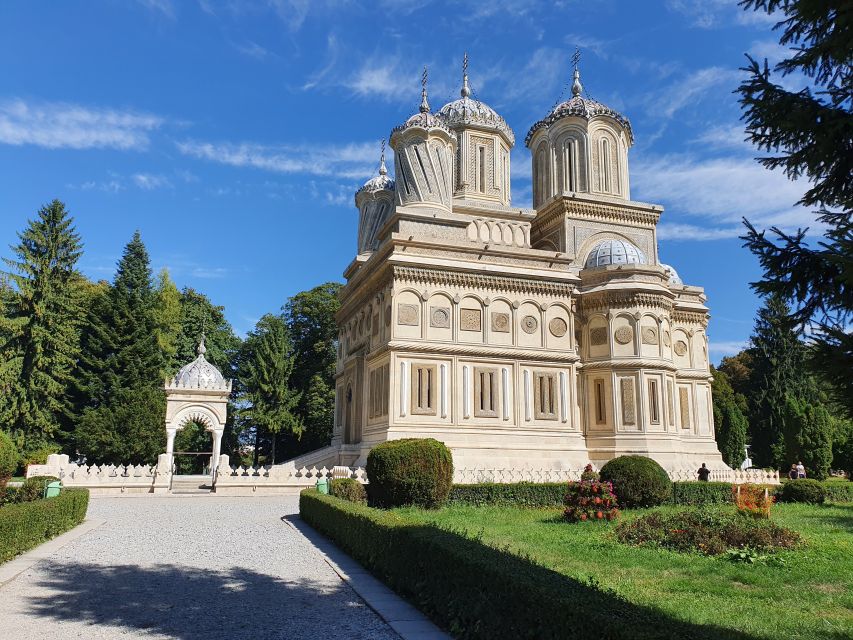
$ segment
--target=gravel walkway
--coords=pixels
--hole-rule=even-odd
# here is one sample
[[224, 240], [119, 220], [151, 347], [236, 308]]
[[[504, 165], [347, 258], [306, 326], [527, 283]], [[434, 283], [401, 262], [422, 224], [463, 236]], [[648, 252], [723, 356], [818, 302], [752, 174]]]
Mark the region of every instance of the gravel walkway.
[[297, 496], [259, 498], [201, 498], [92, 498], [88, 518], [107, 521], [28, 569], [0, 590], [0, 640], [46, 640], [127, 638], [201, 640], [327, 639], [344, 638], [399, 640], [399, 636], [334, 573], [310, 542], [281, 519], [298, 511]]

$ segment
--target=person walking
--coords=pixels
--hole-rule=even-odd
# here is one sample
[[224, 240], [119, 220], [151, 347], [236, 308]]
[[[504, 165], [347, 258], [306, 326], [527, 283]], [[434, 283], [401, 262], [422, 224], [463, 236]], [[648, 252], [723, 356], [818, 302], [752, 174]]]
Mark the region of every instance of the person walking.
[[705, 463], [702, 464], [698, 471], [698, 477], [699, 481], [708, 482], [711, 471], [707, 468]]
[[797, 466], [796, 464], [797, 476], [799, 478], [806, 478], [806, 470], [804, 466], [801, 461], [798, 461]]

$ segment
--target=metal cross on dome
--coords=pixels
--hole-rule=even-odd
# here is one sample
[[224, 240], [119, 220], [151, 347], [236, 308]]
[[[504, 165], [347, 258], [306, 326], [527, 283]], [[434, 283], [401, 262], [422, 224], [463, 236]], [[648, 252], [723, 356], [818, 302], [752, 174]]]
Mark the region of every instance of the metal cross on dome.
[[580, 47], [576, 47], [576, 49], [571, 59], [572, 61], [574, 70], [578, 70], [579, 62], [581, 55], [579, 48]]

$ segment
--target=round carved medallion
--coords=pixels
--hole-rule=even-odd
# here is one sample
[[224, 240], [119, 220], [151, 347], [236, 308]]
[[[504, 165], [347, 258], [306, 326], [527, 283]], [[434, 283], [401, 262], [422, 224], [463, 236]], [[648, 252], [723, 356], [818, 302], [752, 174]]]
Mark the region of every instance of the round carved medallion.
[[552, 335], [556, 337], [562, 337], [566, 334], [567, 330], [567, 323], [561, 318], [553, 318], [549, 324], [549, 329]]
[[671, 343], [670, 333], [666, 330], [663, 334], [663, 341], [665, 346], [669, 347]]
[[449, 309], [441, 307], [443, 308], [433, 308], [431, 316], [431, 326], [438, 328], [447, 328], [450, 324], [450, 314]]
[[630, 343], [633, 339], [633, 329], [629, 326], [622, 326], [617, 329], [614, 334], [614, 337], [617, 343], [622, 344], [626, 344]]
[[642, 338], [644, 344], [653, 345], [658, 345], [658, 337], [656, 328], [652, 327], [644, 327], [642, 330]]
[[677, 355], [682, 356], [686, 354], [687, 350], [687, 345], [684, 341], [678, 340], [674, 346], [674, 350]]
[[528, 315], [523, 318], [521, 322], [521, 326], [524, 331], [529, 334], [533, 333], [537, 330], [538, 326], [538, 320], [533, 316]]

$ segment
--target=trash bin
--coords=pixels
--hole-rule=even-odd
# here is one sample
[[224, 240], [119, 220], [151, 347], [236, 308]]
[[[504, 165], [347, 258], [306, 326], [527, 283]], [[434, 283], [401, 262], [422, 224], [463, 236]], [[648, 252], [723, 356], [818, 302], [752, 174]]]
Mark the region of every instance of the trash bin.
[[328, 480], [324, 477], [320, 477], [322, 478], [318, 478], [316, 485], [317, 490], [322, 494], [329, 494], [329, 487]]
[[52, 481], [46, 485], [44, 495], [45, 498], [50, 498], [58, 496], [60, 492], [61, 485], [60, 481]]

